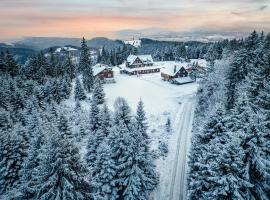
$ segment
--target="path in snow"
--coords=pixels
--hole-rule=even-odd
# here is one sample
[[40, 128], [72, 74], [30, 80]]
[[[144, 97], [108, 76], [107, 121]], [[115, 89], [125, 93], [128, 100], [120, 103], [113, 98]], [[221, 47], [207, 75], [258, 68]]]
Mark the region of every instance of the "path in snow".
[[191, 137], [191, 129], [193, 114], [193, 103], [194, 103], [192, 99], [188, 100], [190, 101], [184, 102], [184, 103], [182, 112], [178, 113], [174, 123], [175, 125], [175, 130], [177, 135], [178, 133], [177, 145], [173, 167], [173, 172], [172, 170], [171, 178], [169, 198], [171, 200], [184, 200], [185, 198], [185, 185], [186, 175], [187, 155], [188, 149]]

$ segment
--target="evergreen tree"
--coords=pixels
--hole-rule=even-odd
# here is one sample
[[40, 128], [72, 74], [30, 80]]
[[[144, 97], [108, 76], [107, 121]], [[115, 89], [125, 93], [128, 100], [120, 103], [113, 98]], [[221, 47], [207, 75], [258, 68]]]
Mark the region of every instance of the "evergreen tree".
[[6, 71], [6, 69], [5, 56], [4, 52], [1, 51], [0, 54], [0, 72], [2, 72], [2, 73]]
[[57, 126], [58, 124], [58, 129], [61, 133], [62, 134], [66, 137], [64, 138], [67, 138], [71, 140], [73, 137], [71, 130], [70, 126], [69, 128], [68, 120], [64, 114], [62, 112], [60, 116], [59, 117], [58, 122]]
[[90, 117], [90, 121], [91, 131], [93, 132], [100, 128], [101, 125], [100, 112], [99, 108], [96, 101], [94, 100], [96, 99], [92, 99], [91, 104]]
[[131, 122], [131, 110], [129, 106], [124, 98], [119, 97], [115, 100], [114, 105], [115, 112], [114, 117], [114, 123], [118, 125], [120, 124], [120, 121], [123, 121], [126, 126], [129, 126]]
[[75, 100], [85, 100], [86, 98], [86, 96], [83, 89], [81, 84], [79, 78], [76, 78], [75, 89]]
[[116, 166], [117, 168], [115, 161], [112, 157], [112, 153], [111, 149], [106, 143], [106, 141], [102, 141], [104, 142], [99, 146], [97, 151], [97, 155], [99, 155], [97, 158], [96, 163], [93, 169], [93, 174], [95, 174], [93, 178], [93, 185], [96, 189], [96, 195], [98, 199], [116, 200], [118, 197], [117, 193], [116, 180]]
[[5, 60], [6, 72], [7, 72], [12, 76], [14, 76], [18, 74], [18, 66], [15, 60], [12, 55], [8, 52], [7, 52], [5, 56]]
[[171, 125], [171, 121], [169, 117], [168, 117], [165, 125], [165, 129], [167, 133], [171, 133], [172, 130]]
[[75, 65], [73, 64], [70, 56], [67, 56], [63, 63], [63, 68], [64, 68], [66, 73], [69, 77], [71, 80], [75, 78]]
[[112, 126], [112, 122], [109, 109], [108, 108], [106, 104], [105, 103], [101, 111], [100, 112], [101, 117], [100, 115], [101, 123], [101, 128], [106, 136], [108, 136], [111, 128]]
[[142, 134], [145, 139], [149, 139], [149, 136], [147, 134], [147, 130], [148, 126], [146, 121], [147, 119], [146, 120], [146, 115], [144, 109], [144, 105], [142, 101], [143, 100], [140, 100], [137, 106], [137, 110], [135, 118], [139, 129], [140, 129]]
[[143, 138], [142, 133], [138, 129], [137, 125], [133, 125], [130, 131], [122, 120], [119, 124], [120, 125], [116, 125], [108, 137], [108, 142], [111, 148], [113, 153], [112, 155], [116, 162], [117, 168], [117, 173], [116, 184], [118, 191], [119, 198], [128, 199], [147, 199], [148, 193], [154, 189], [158, 182], [158, 177], [155, 172], [151, 157], [146, 148], [146, 143]]
[[87, 43], [85, 39], [85, 38], [82, 39], [81, 48], [81, 52], [79, 64], [79, 72], [82, 72], [83, 76], [82, 80], [83, 82], [84, 87], [87, 92], [89, 92], [92, 90], [93, 86], [94, 79], [93, 72], [92, 68], [91, 63], [89, 52], [89, 47], [88, 49]]
[[84, 88], [85, 88], [87, 92], [91, 92], [93, 88], [94, 84], [94, 78], [93, 71], [91, 66], [88, 66], [88, 68], [84, 69], [83, 74], [83, 82]]
[[31, 188], [36, 175], [37, 175], [37, 171], [36, 171], [41, 161], [41, 150], [43, 142], [43, 137], [40, 133], [40, 135], [36, 135], [32, 140], [33, 140], [29, 149], [27, 153], [28, 154], [22, 165], [22, 168], [20, 172], [20, 184], [19, 189], [21, 192], [22, 197], [20, 198], [26, 199], [30, 199], [34, 197], [34, 192]]
[[103, 87], [100, 80], [98, 78], [96, 79], [95, 80], [93, 92], [93, 97], [97, 103], [98, 104], [103, 104], [105, 100], [104, 101], [105, 95], [105, 94], [103, 90]]
[[0, 138], [1, 139], [0, 152], [0, 181], [1, 185], [0, 190], [0, 194], [4, 194], [6, 192], [13, 189], [13, 188], [18, 186], [20, 182], [19, 171], [21, 170], [23, 161], [24, 160], [26, 156], [27, 144], [24, 138], [23, 139], [23, 135], [25, 135], [25, 129], [21, 126], [16, 126], [13, 131], [3, 131]]
[[31, 188], [34, 194], [34, 199], [91, 199], [91, 195], [92, 189], [86, 177], [89, 172], [83, 164], [80, 159], [79, 149], [75, 146], [73, 142], [65, 132], [60, 132], [55, 128], [51, 127], [51, 132], [53, 132], [44, 146], [43, 153], [40, 164], [37, 169], [38, 173], [34, 179]]
[[97, 149], [100, 143], [105, 139], [106, 135], [101, 127], [100, 110], [94, 98], [91, 102], [90, 121], [90, 129], [88, 132], [88, 137], [89, 135], [88, 141], [86, 158], [88, 165], [88, 166], [92, 167], [96, 164], [95, 163], [97, 156]]

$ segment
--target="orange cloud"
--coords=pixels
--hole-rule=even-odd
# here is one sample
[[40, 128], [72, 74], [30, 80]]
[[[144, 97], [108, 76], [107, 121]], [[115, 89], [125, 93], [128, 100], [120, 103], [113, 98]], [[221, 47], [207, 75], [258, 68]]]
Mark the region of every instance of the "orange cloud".
[[[267, 6], [263, 4], [252, 9], [247, 5], [248, 9], [239, 8], [241, 4], [236, 4], [231, 0], [227, 3], [221, 4], [219, 0], [184, 0], [180, 5], [179, 0], [169, 0], [165, 1], [157, 0], [147, 0], [148, 4], [144, 4], [146, 0], [137, 0], [140, 6], [136, 7], [136, 2], [130, 3], [126, 0], [117, 0], [122, 4], [129, 4], [128, 7], [118, 5], [109, 7], [93, 7], [93, 3], [88, 7], [75, 6], [72, 10], [72, 4], [68, 3], [69, 7], [65, 7], [65, 3], [63, 3], [63, 10], [45, 0], [42, 0], [40, 6], [37, 1], [29, 0], [20, 1], [16, 0], [3, 0], [8, 6], [4, 9], [0, 9], [0, 39], [5, 37], [38, 36], [57, 36], [80, 37], [83, 35], [90, 37], [100, 36], [115, 37], [117, 31], [125, 29], [142, 29], [152, 27], [162, 28], [177, 31], [187, 31], [198, 28], [202, 28], [211, 30], [214, 29], [243, 30], [243, 27], [250, 30], [259, 28], [260, 29], [270, 30], [270, 14]], [[175, 8], [170, 3], [170, 2], [176, 2]], [[18, 6], [17, 2], [24, 2]], [[59, 7], [61, 1], [57, 1]], [[13, 1], [17, 3], [10, 4]], [[34, 5], [30, 3], [35, 1]]]

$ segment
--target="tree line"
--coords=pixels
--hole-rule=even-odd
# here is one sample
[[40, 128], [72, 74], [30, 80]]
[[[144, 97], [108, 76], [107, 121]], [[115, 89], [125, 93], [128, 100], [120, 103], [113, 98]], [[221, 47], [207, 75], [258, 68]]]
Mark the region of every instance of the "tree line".
[[201, 83], [198, 93], [198, 98], [193, 131], [192, 145], [189, 162], [188, 183], [187, 185], [188, 191], [187, 199], [251, 199], [265, 200], [270, 198], [270, 153], [269, 148], [270, 140], [269, 139], [270, 87], [269, 83], [270, 79], [270, 34], [258, 33], [254, 31], [246, 38], [237, 41], [233, 48], [223, 48], [222, 58], [218, 60], [213, 58], [213, 64], [209, 72]]

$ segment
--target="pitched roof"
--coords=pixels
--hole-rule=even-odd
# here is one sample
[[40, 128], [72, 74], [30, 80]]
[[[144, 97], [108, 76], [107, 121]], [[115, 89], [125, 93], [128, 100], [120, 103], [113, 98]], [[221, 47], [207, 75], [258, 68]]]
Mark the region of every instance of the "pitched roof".
[[[190, 68], [190, 63], [184, 62], [176, 62], [172, 61], [170, 62], [165, 62], [161, 64], [161, 72], [162, 72], [171, 76], [174, 76], [182, 67], [186, 70]], [[176, 66], [176, 71], [174, 71], [174, 70]]]
[[107, 65], [103, 64], [96, 64], [96, 65], [92, 67], [93, 71], [93, 75], [95, 76], [101, 72], [105, 69], [111, 68]]
[[149, 63], [153, 63], [153, 59], [151, 55], [129, 55], [127, 59], [127, 62], [131, 63], [129, 64], [133, 64], [133, 62], [137, 59], [135, 58], [139, 58], [144, 64]]

